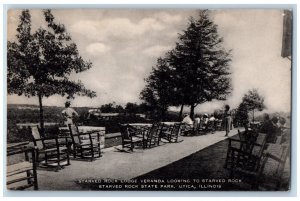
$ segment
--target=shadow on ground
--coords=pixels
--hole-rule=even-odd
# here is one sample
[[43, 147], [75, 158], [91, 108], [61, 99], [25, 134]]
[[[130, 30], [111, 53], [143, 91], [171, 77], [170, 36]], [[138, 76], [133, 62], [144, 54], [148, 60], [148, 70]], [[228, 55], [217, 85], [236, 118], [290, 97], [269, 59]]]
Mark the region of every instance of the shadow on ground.
[[[251, 186], [247, 183], [243, 181], [247, 179], [240, 175], [233, 178], [230, 175], [230, 171], [224, 168], [228, 144], [229, 139], [226, 139], [188, 156], [182, 159], [160, 168], [132, 179], [130, 181], [126, 181], [111, 179], [102, 179], [93, 184], [80, 186], [84, 189], [95, 190], [124, 190], [167, 191], [180, 191], [184, 190], [191, 191], [251, 191]], [[289, 186], [289, 174], [285, 174], [285, 176], [281, 190], [284, 191], [288, 190]], [[275, 190], [271, 188], [263, 190]]]

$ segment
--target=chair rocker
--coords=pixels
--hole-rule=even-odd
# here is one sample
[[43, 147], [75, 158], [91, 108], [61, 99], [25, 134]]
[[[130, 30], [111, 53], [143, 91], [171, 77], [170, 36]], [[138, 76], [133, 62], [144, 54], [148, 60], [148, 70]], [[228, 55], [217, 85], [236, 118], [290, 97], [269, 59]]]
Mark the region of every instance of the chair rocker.
[[89, 132], [83, 133], [79, 132], [79, 131], [77, 126], [73, 124], [69, 124], [68, 126], [70, 131], [70, 135], [72, 140], [73, 152], [73, 157], [75, 158], [79, 157], [85, 159], [89, 159], [93, 160], [97, 158], [101, 157], [100, 138], [100, 134], [97, 132]]
[[162, 124], [154, 123], [150, 129], [146, 130], [144, 136], [146, 136], [145, 141], [146, 139], [144, 146], [145, 144], [145, 148], [150, 148], [154, 146], [159, 146], [160, 139], [161, 135], [161, 131], [164, 125]]
[[176, 143], [178, 142], [178, 138], [180, 134], [181, 130], [181, 128], [182, 124], [180, 123], [176, 123], [166, 131], [163, 131], [162, 135], [166, 138], [165, 139], [172, 143]]
[[244, 177], [245, 182], [249, 177], [249, 181], [251, 181], [253, 187], [257, 186], [257, 177], [261, 172], [263, 168], [262, 163], [265, 157], [264, 152], [266, 145], [266, 135], [261, 133], [256, 134], [258, 135], [246, 136], [240, 136], [240, 139], [235, 139], [229, 138], [228, 150], [224, 168], [229, 168], [231, 177], [238, 175]]
[[[67, 138], [62, 138], [62, 139], [66, 141], [64, 143], [60, 143], [59, 139], [61, 139], [58, 137], [42, 137], [40, 134], [39, 128], [36, 126], [32, 126], [28, 128], [31, 130], [31, 134], [34, 145], [36, 148], [36, 160], [42, 168], [43, 167], [50, 167], [60, 169], [64, 167], [65, 166], [70, 165], [69, 154], [69, 150], [67, 144]], [[42, 155], [43, 153], [43, 157], [44, 158], [40, 159], [40, 155]]]
[[122, 150], [125, 151], [125, 148], [129, 148], [129, 149], [132, 153], [134, 148], [136, 144], [142, 144], [143, 150], [145, 146], [145, 140], [144, 142], [145, 136], [145, 134], [143, 130], [140, 130], [128, 125], [120, 125], [121, 136], [122, 140]]
[[[38, 185], [36, 167], [36, 162], [35, 149], [31, 147], [18, 148], [12, 147], [8, 147], [7, 154], [8, 163], [7, 168], [7, 172], [6, 181], [7, 189], [12, 190], [23, 190], [27, 188], [33, 187], [35, 189], [33, 190], [38, 190]], [[10, 161], [10, 157], [14, 157], [17, 155], [22, 155], [25, 154], [25, 160], [15, 163], [10, 164], [9, 161]], [[30, 157], [29, 153], [30, 155], [31, 153], [31, 159]], [[14, 159], [11, 160], [14, 161]]]

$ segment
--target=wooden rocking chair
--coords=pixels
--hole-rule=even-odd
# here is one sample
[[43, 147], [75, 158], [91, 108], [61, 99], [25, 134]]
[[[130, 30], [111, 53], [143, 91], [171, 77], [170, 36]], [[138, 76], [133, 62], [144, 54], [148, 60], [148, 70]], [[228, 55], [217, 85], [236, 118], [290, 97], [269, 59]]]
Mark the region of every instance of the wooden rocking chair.
[[166, 131], [163, 131], [162, 136], [164, 136], [164, 138], [170, 142], [176, 143], [177, 141], [178, 143], [178, 139], [181, 131], [182, 125], [182, 123], [176, 123]]
[[126, 151], [123, 149], [128, 148], [132, 153], [134, 148], [136, 144], [142, 144], [143, 148], [145, 147], [145, 143], [144, 141], [145, 139], [144, 132], [140, 132], [139, 130], [132, 127], [128, 125], [118, 125], [120, 126], [122, 141], [122, 151]]
[[[61, 139], [66, 141], [64, 143], [60, 143], [59, 138], [60, 137], [41, 137], [38, 126], [31, 126], [29, 128], [31, 132], [32, 139], [37, 152], [36, 157], [36, 161], [41, 165], [47, 167], [62, 168], [65, 166], [70, 165], [69, 154], [69, 150], [67, 145], [68, 143], [66, 138]], [[42, 155], [43, 153], [43, 158], [44, 159], [40, 160], [40, 155]]]
[[[35, 149], [31, 147], [23, 147], [9, 146], [7, 152], [7, 174], [6, 181], [7, 189], [12, 190], [21, 190], [32, 187], [35, 189], [33, 190], [38, 190], [37, 171], [36, 173]], [[19, 162], [15, 163], [10, 163], [10, 161], [15, 161], [14, 157], [17, 155], [23, 155], [23, 157], [25, 153], [25, 157], [24, 160], [20, 160]], [[19, 158], [21, 157], [16, 157]], [[12, 158], [11, 160], [9, 159]]]
[[97, 132], [91, 132], [83, 133], [79, 132], [78, 128], [77, 126], [73, 124], [69, 124], [70, 135], [72, 140], [73, 150], [73, 157], [76, 158], [78, 156], [82, 158], [87, 158], [93, 160], [97, 158], [101, 157], [100, 138], [100, 134]]

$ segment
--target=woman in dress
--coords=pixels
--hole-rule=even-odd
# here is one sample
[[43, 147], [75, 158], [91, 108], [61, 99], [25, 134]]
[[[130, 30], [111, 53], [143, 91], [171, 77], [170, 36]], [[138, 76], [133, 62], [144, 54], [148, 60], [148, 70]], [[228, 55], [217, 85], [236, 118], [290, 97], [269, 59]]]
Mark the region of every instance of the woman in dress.
[[229, 105], [225, 105], [224, 119], [225, 129], [226, 133], [225, 136], [229, 136], [228, 135], [230, 131], [231, 123], [231, 115], [229, 109], [230, 111], [230, 107]]

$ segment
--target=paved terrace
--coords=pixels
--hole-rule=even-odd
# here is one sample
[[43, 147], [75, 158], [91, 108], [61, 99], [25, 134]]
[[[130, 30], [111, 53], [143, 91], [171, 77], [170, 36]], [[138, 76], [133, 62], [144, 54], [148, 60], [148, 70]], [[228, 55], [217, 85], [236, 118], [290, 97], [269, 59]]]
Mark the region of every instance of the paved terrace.
[[[117, 179], [130, 179], [144, 174], [172, 163], [201, 150], [209, 146], [226, 139], [225, 135], [225, 131], [218, 131], [213, 134], [209, 133], [207, 135], [187, 137], [181, 137], [182, 142], [178, 143], [168, 143], [149, 149], [141, 150], [143, 149], [135, 149], [133, 153], [120, 152], [113, 147], [111, 148], [103, 149], [103, 156], [93, 161], [71, 160], [71, 165], [66, 167], [58, 172], [40, 169], [38, 172], [38, 181], [40, 190], [81, 190], [81, 187], [74, 182], [80, 179], [102, 179], [106, 178]], [[233, 129], [229, 136], [237, 134], [237, 129]]]

